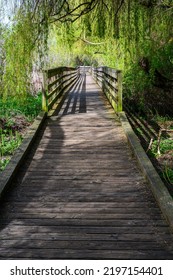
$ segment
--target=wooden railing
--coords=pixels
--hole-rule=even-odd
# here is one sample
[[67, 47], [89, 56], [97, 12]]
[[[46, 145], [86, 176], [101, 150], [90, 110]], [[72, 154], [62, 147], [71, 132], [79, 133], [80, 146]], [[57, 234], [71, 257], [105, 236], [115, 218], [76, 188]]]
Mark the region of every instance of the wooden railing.
[[47, 112], [49, 112], [60, 98], [61, 98], [64, 92], [66, 92], [71, 89], [76, 82], [79, 77], [80, 73], [78, 72], [80, 72], [79, 68], [59, 67], [57, 68], [46, 70], [44, 72], [44, 88], [42, 98], [42, 109]]
[[104, 93], [107, 97], [115, 112], [121, 112], [122, 110], [122, 73], [120, 70], [116, 70], [105, 66], [104, 67], [92, 68], [92, 75], [95, 80], [101, 88]]

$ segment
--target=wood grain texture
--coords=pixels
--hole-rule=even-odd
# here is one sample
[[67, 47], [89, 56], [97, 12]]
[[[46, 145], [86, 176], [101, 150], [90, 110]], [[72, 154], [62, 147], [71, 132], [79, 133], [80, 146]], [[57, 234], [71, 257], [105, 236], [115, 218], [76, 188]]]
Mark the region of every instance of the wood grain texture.
[[61, 105], [45, 123], [19, 172], [0, 206], [0, 259], [7, 259], [173, 259], [173, 236], [154, 199], [147, 184], [141, 174], [128, 146], [127, 141], [120, 124], [102, 93], [89, 75], [83, 75]]

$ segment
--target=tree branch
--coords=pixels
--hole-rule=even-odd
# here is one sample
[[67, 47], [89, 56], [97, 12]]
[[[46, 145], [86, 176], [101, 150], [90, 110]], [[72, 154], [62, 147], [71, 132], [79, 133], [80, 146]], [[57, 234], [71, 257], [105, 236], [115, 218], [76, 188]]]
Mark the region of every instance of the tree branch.
[[84, 38], [85, 39], [81, 38], [79, 39], [86, 43], [92, 45], [101, 45], [106, 43], [104, 42], [98, 42], [100, 43], [91, 42]]
[[119, 12], [125, 1], [126, 0], [121, 0], [121, 2], [115, 14], [115, 18], [117, 16]]
[[[61, 16], [54, 19], [49, 22], [52, 23], [53, 23], [57, 21], [63, 22], [64, 21], [69, 21], [73, 22], [77, 20], [77, 19], [83, 15], [87, 14], [88, 13], [94, 9], [98, 3], [100, 1], [96, 0], [92, 0], [92, 1], [79, 4], [79, 5], [70, 11]], [[73, 12], [75, 12], [80, 9], [79, 8], [83, 7], [86, 6], [82, 11], [76, 14]], [[59, 12], [57, 13], [49, 16], [54, 17], [59, 15]], [[67, 18], [70, 17], [68, 16], [75, 17], [75, 19], [70, 18], [72, 19]]]
[[37, 0], [34, 8], [32, 18], [30, 19], [33, 19], [35, 15], [37, 8], [39, 4], [40, 0]]

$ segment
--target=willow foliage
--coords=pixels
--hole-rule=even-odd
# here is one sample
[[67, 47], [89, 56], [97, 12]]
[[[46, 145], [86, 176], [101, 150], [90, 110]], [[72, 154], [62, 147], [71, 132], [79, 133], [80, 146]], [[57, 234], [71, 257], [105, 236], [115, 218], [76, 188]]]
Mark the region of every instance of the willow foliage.
[[[172, 32], [173, 18], [173, 0], [60, 0], [10, 0], [2, 0], [4, 5], [8, 6], [13, 16], [13, 24], [8, 30], [4, 45], [6, 54], [6, 60], [5, 69], [3, 77], [4, 92], [4, 96], [11, 94], [25, 95], [29, 88], [29, 78], [35, 56], [39, 53], [40, 61], [42, 66], [48, 63], [48, 67], [65, 64], [81, 64], [106, 65], [124, 70], [124, 79], [126, 86], [130, 92], [139, 90], [149, 86], [154, 82], [154, 77], [156, 69], [171, 79], [173, 58], [172, 51], [173, 36]], [[144, 65], [147, 60], [150, 66]], [[142, 81], [139, 86], [139, 79]]]
[[12, 30], [6, 30], [6, 36], [4, 44], [5, 52], [5, 69], [3, 77], [3, 90], [4, 94], [3, 95], [6, 100], [8, 95], [14, 95], [25, 96], [29, 89], [29, 80], [28, 78], [31, 72], [32, 67], [32, 63], [33, 53], [32, 54], [33, 46], [33, 30], [30, 25], [30, 21], [29, 18], [24, 18], [22, 23], [21, 21], [17, 22], [15, 26], [12, 27]]

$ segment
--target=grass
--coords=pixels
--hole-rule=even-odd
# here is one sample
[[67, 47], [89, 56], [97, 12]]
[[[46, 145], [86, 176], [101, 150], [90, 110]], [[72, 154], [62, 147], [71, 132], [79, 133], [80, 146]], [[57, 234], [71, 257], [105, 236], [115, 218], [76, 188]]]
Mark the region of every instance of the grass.
[[28, 126], [33, 122], [34, 118], [38, 115], [41, 110], [41, 93], [35, 96], [28, 95], [25, 100], [19, 100], [15, 98], [8, 98], [8, 100], [4, 101], [0, 97], [0, 171], [4, 170], [10, 160], [11, 157], [14, 153], [21, 143], [24, 135]]
[[170, 121], [173, 119], [168, 115], [162, 116], [157, 113], [153, 116], [152, 120], [156, 121], [158, 123], [167, 123], [165, 122]]
[[173, 169], [167, 166], [165, 166], [163, 173], [163, 177], [169, 184], [173, 185]]
[[161, 175], [166, 182], [173, 186], [173, 140], [170, 138], [162, 138], [160, 144], [160, 154], [158, 154], [158, 142], [157, 140], [153, 141], [151, 151], [153, 155], [159, 162], [162, 168], [162, 173]]
[[21, 100], [16, 98], [8, 97], [8, 99], [4, 101], [2, 100], [4, 99], [0, 98], [0, 118], [4, 117], [8, 119], [10, 121], [11, 116], [20, 114], [25, 116], [26, 117], [30, 120], [31, 120], [36, 117], [41, 109], [41, 93], [40, 93], [36, 96], [29, 95], [23, 100]]
[[[173, 140], [169, 138], [167, 138], [163, 139], [165, 138], [161, 139], [160, 146], [160, 151], [161, 155], [162, 155], [171, 150], [173, 150]], [[158, 155], [158, 142], [156, 139], [154, 142], [153, 140], [152, 148], [151, 150], [153, 154], [157, 157]]]
[[[153, 156], [157, 159], [160, 164], [162, 172], [161, 171], [161, 176], [171, 187], [172, 189], [173, 183], [173, 139], [170, 137], [162, 137], [160, 143], [159, 147], [159, 151], [160, 153], [158, 155], [158, 140], [153, 141], [152, 147], [151, 150]], [[173, 119], [170, 117], [166, 115], [167, 116], [159, 116], [157, 113], [156, 116], [154, 118], [155, 120], [161, 127], [170, 130], [168, 129], [173, 129]]]

